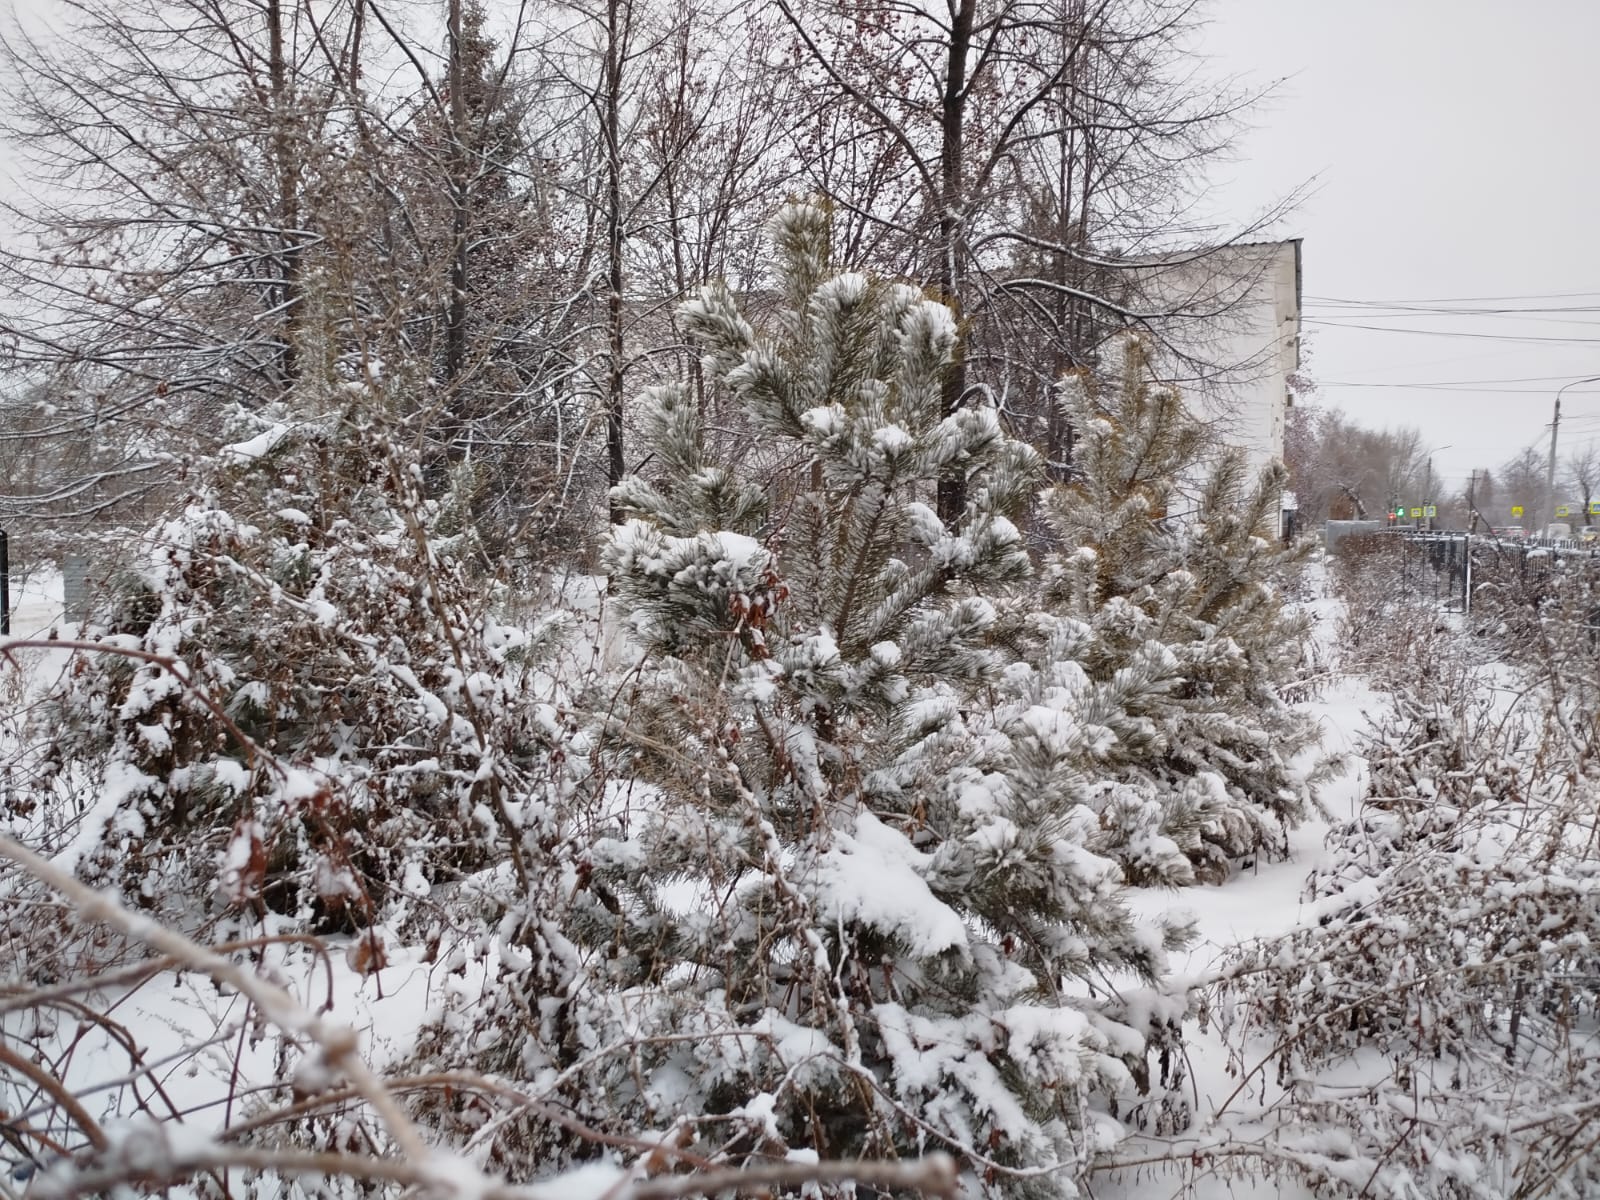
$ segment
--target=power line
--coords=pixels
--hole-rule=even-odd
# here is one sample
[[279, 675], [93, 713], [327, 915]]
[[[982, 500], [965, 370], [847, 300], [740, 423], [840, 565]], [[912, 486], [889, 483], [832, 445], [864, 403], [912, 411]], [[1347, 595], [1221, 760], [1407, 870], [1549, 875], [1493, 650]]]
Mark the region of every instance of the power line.
[[1351, 381], [1336, 383], [1327, 380], [1328, 386], [1379, 387], [1424, 387], [1485, 386], [1499, 384], [1526, 383], [1554, 383], [1572, 381], [1573, 373], [1559, 374], [1561, 375], [1489, 378], [1443, 381], [1427, 381], [1414, 384]]
[[1442, 316], [1560, 313], [1589, 313], [1600, 311], [1600, 304], [1544, 305], [1505, 307], [1472, 307], [1349, 301], [1320, 301], [1310, 300], [1306, 307], [1330, 309], [1336, 311], [1359, 311], [1437, 314]]
[[[1323, 388], [1379, 389], [1394, 390], [1425, 390], [1461, 394], [1517, 395], [1550, 396], [1553, 389], [1547, 387], [1541, 388], [1486, 386], [1468, 383], [1416, 383], [1331, 381], [1317, 380], [1317, 387]], [[1600, 388], [1587, 390], [1575, 388], [1573, 394], [1600, 394]], [[1571, 376], [1556, 377], [1567, 380]], [[1491, 385], [1495, 381], [1482, 381]]]
[[1572, 337], [1568, 338], [1527, 335], [1494, 334], [1477, 332], [1418, 329], [1407, 329], [1385, 326], [1350, 323], [1328, 318], [1304, 317], [1306, 322], [1330, 327], [1416, 335], [1478, 340], [1504, 341], [1525, 343], [1600, 344], [1600, 338]]
[[1496, 319], [1526, 319], [1552, 323], [1589, 324], [1559, 315], [1549, 316], [1544, 314], [1576, 314], [1585, 315], [1600, 312], [1600, 306], [1591, 305], [1555, 307], [1493, 308], [1448, 308], [1417, 306], [1368, 305], [1345, 305], [1320, 303], [1312, 303], [1304, 306], [1308, 309], [1343, 315], [1362, 315], [1374, 319], [1401, 319], [1411, 316], [1450, 318], [1463, 317], [1488, 317]]
[[[1559, 325], [1564, 326], [1597, 326], [1599, 322], [1572, 317], [1529, 315], [1530, 314], [1564, 312], [1587, 314], [1600, 313], [1600, 308], [1589, 307], [1563, 310], [1549, 309], [1496, 310], [1461, 309], [1457, 310], [1419, 309], [1387, 310], [1312, 306], [1304, 315], [1309, 319], [1333, 320], [1359, 316], [1364, 319], [1381, 321], [1427, 319], [1452, 319], [1464, 317], [1484, 318], [1495, 321]], [[1317, 310], [1328, 314], [1320, 318], [1314, 317]]]
[[1375, 305], [1381, 307], [1397, 307], [1403, 305], [1415, 305], [1501, 302], [1523, 300], [1540, 300], [1600, 297], [1600, 292], [1568, 292], [1524, 295], [1439, 298], [1426, 298], [1397, 301], [1377, 301], [1310, 295], [1305, 296], [1307, 300], [1356, 305]]

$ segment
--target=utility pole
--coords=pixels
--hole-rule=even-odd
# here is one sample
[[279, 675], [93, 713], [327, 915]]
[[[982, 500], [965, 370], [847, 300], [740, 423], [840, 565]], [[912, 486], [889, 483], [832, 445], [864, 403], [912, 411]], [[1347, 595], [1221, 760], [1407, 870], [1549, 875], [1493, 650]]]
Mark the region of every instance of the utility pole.
[[1557, 456], [1557, 438], [1560, 415], [1561, 393], [1565, 390], [1565, 386], [1556, 393], [1552, 420], [1547, 468], [1545, 507], [1548, 523], [1553, 523], [1555, 519], [1555, 496], [1554, 487]]
[[1435, 502], [1433, 498], [1433, 483], [1432, 452], [1430, 452], [1426, 461], [1426, 481], [1424, 490], [1423, 509], [1426, 529], [1431, 532], [1434, 528], [1434, 518], [1428, 514], [1430, 509], [1435, 509]]
[[1558, 389], [1555, 397], [1547, 470], [1545, 508], [1550, 522], [1554, 523], [1556, 502], [1554, 488], [1557, 453], [1557, 435], [1560, 416], [1561, 396], [1567, 389], [1587, 383], [1600, 382], [1600, 375], [1572, 381]]
[[1433, 473], [1432, 460], [1434, 455], [1441, 451], [1454, 448], [1453, 443], [1432, 447], [1426, 452], [1425, 467], [1425, 482], [1422, 512], [1425, 530], [1432, 531], [1435, 527], [1435, 518], [1429, 515], [1430, 510], [1436, 511], [1436, 501], [1433, 495]]

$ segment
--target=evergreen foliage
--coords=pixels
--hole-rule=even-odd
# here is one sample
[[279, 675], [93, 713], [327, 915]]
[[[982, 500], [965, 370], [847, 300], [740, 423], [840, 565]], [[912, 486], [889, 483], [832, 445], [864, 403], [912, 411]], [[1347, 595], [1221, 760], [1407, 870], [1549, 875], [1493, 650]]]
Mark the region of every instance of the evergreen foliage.
[[[1087, 804], [1121, 702], [1141, 690], [1131, 673], [1097, 686], [1076, 664], [1085, 629], [1041, 616], [1036, 664], [1018, 664], [1002, 641], [999, 605], [1031, 572], [1015, 522], [1038, 480], [1038, 456], [1006, 436], [988, 408], [942, 412], [941, 381], [956, 342], [952, 314], [910, 288], [831, 267], [826, 209], [795, 203], [776, 222], [788, 308], [771, 334], [756, 332], [720, 286], [707, 288], [683, 310], [713, 381], [741, 404], [770, 460], [794, 463], [793, 499], [775, 508], [784, 480], [748, 478], [732, 459], [713, 455], [688, 389], [673, 384], [645, 394], [642, 425], [656, 477], [627, 479], [614, 496], [630, 519], [610, 535], [605, 562], [644, 656], [629, 695], [603, 729], [597, 784], [611, 800], [592, 830], [565, 927], [572, 972], [556, 992], [536, 992], [532, 971], [463, 992], [428, 1053], [468, 1057], [598, 1128], [664, 1127], [683, 1152], [742, 1161], [798, 1155], [899, 1157], [944, 1147], [960, 1155], [978, 1192], [1012, 1195], [1075, 1195], [1073, 1181], [1118, 1134], [1109, 1110], [1148, 1085], [1148, 1047], [1169, 1041], [1185, 1001], [1161, 998], [1164, 954], [1187, 930], [1137, 925], [1120, 901], [1121, 870], [1089, 848], [1098, 820]], [[579, 1151], [506, 1116], [494, 1148], [521, 1169]], [[958, 530], [944, 527], [925, 502], [951, 468], [966, 473], [968, 503]]]
[[1175, 389], [1153, 381], [1147, 344], [1134, 336], [1114, 342], [1098, 378], [1079, 372], [1063, 382], [1060, 401], [1076, 432], [1072, 477], [1048, 492], [1042, 512], [1057, 547], [1043, 565], [1043, 605], [1090, 628], [1083, 664], [1091, 680], [1109, 683], [1134, 661], [1168, 655], [1173, 685], [1128, 698], [1128, 714], [1150, 722], [1142, 739], [1125, 739], [1114, 786], [1103, 789], [1100, 804], [1107, 844], [1137, 881], [1176, 883], [1224, 877], [1230, 859], [1282, 847], [1285, 831], [1314, 810], [1317, 775], [1296, 771], [1293, 759], [1318, 741], [1314, 724], [1282, 699], [1279, 689], [1297, 676], [1308, 634], [1307, 617], [1287, 607], [1281, 586], [1309, 547], [1281, 545], [1272, 531], [1285, 476], [1275, 463], [1251, 481], [1240, 450], [1216, 450]]

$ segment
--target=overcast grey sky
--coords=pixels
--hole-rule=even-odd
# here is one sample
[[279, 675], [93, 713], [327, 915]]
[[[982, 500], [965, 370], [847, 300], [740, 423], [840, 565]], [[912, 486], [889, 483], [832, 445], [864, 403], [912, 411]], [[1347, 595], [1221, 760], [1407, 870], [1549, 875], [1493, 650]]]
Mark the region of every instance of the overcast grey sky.
[[[1365, 425], [1415, 425], [1439, 452], [1435, 468], [1458, 486], [1472, 467], [1496, 466], [1527, 444], [1545, 444], [1556, 387], [1600, 371], [1600, 135], [1600, 0], [1211, 0], [1212, 22], [1201, 43], [1218, 70], [1257, 83], [1284, 80], [1230, 165], [1216, 171], [1217, 210], [1240, 221], [1315, 176], [1318, 190], [1275, 233], [1303, 237], [1309, 371], [1322, 385], [1317, 402], [1336, 405]], [[1472, 297], [1533, 297], [1465, 307], [1577, 308], [1589, 311], [1450, 316], [1333, 305], [1328, 301], [1378, 302], [1455, 300]], [[1562, 452], [1600, 437], [1600, 383], [1569, 390], [1563, 405]], [[15, 9], [39, 9], [46, 0], [19, 0]]]
[[[1236, 162], [1218, 172], [1217, 204], [1242, 219], [1263, 200], [1317, 176], [1319, 190], [1276, 232], [1303, 237], [1309, 371], [1322, 384], [1317, 403], [1336, 405], [1364, 425], [1415, 425], [1429, 446], [1444, 446], [1434, 465], [1459, 487], [1472, 467], [1495, 466], [1531, 442], [1546, 447], [1555, 389], [1600, 369], [1600, 0], [1216, 0], [1204, 45], [1220, 68], [1260, 82], [1285, 77], [1275, 101], [1259, 114]], [[1448, 317], [1336, 306], [1327, 301], [1385, 302], [1510, 296], [1537, 298], [1459, 305], [1476, 308], [1583, 308], [1589, 311]], [[1562, 402], [1561, 453], [1600, 437], [1599, 383], [1568, 390]]]

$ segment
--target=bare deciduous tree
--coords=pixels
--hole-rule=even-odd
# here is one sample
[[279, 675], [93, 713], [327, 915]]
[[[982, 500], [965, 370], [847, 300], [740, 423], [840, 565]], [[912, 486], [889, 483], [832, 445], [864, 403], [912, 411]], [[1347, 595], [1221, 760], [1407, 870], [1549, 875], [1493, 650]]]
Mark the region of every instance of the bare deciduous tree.
[[1592, 527], [1593, 519], [1591, 511], [1597, 487], [1600, 483], [1600, 452], [1592, 440], [1581, 449], [1569, 455], [1565, 464], [1567, 475], [1574, 487], [1581, 502], [1581, 512], [1584, 527]]
[[[41, 382], [52, 421], [34, 435], [72, 438], [95, 448], [82, 470], [61, 476], [47, 495], [67, 514], [93, 516], [171, 476], [172, 456], [216, 436], [218, 416], [232, 404], [257, 409], [278, 400], [318, 363], [304, 330], [328, 246], [324, 202], [344, 181], [335, 130], [344, 117], [337, 92], [305, 66], [349, 35], [348, 14], [313, 17], [301, 6], [108, 4], [96, 1], [74, 6], [71, 26], [50, 37], [13, 32], [0, 47], [9, 81], [8, 136], [29, 156], [36, 186], [8, 206], [7, 215], [22, 234], [0, 249], [0, 282], [10, 295], [0, 326], [14, 364]], [[188, 446], [166, 436], [175, 427], [183, 429]]]
[[[1197, 7], [1195, 0], [957, 0], [932, 8], [783, 3], [828, 137], [804, 163], [816, 186], [834, 201], [848, 230], [840, 241], [878, 266], [932, 285], [963, 319], [964, 351], [946, 384], [947, 412], [971, 401], [981, 385], [987, 401], [1042, 427], [1025, 430], [1059, 461], [1065, 456], [1065, 428], [1051, 419], [1050, 388], [1064, 369], [1082, 364], [1111, 328], [1142, 325], [1176, 349], [1169, 323], [1199, 314], [1214, 322], [1250, 287], [1222, 258], [1174, 285], [1177, 274], [1204, 260], [1185, 202], [1198, 167], [1226, 144], [1235, 117], [1250, 98], [1195, 78], [1182, 53]], [[954, 473], [939, 486], [939, 515], [954, 522], [964, 505], [961, 479]], [[866, 175], [840, 167], [843, 161], [871, 164]]]

